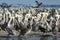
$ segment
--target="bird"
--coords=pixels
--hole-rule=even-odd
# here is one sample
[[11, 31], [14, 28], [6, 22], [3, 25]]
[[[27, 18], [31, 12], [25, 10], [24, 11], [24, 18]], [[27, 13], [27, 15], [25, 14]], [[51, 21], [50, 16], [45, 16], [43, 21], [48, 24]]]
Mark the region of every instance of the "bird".
[[38, 8], [42, 5], [42, 1], [40, 4], [38, 1], [35, 1], [37, 5], [38, 6], [31, 6], [34, 8]]
[[0, 3], [0, 7], [3, 8], [8, 8], [12, 6], [13, 5], [9, 5], [6, 3], [2, 3], [1, 5]]

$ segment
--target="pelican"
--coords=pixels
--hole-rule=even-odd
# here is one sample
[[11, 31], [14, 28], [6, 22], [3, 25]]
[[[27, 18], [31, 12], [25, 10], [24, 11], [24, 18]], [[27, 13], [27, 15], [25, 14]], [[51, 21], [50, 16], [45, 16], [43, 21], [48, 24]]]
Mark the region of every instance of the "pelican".
[[12, 6], [5, 3], [2, 3], [0, 6], [3, 8], [8, 8]]
[[35, 1], [37, 5], [38, 6], [31, 6], [34, 8], [38, 8], [42, 5], [42, 1], [40, 4], [38, 1]]

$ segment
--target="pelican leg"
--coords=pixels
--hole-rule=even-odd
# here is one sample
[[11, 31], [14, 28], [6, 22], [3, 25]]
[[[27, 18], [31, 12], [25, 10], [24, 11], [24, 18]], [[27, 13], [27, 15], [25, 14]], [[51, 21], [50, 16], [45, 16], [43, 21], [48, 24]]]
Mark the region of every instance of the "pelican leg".
[[10, 35], [14, 35], [11, 29], [10, 28], [6, 28], [7, 32], [9, 33], [8, 36]]

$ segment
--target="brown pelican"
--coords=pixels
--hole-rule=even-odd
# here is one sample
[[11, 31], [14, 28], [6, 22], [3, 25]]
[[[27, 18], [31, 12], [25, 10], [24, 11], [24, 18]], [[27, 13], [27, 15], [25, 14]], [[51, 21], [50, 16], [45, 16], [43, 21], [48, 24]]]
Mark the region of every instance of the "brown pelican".
[[10, 35], [14, 35], [13, 31], [11, 31], [15, 29], [14, 26], [14, 17], [11, 17], [9, 21], [8, 22], [6, 29], [7, 33], [8, 31], [8, 37]]
[[54, 19], [52, 22], [52, 33], [55, 34], [59, 31], [57, 25], [56, 26], [56, 21]]
[[35, 1], [37, 5], [38, 6], [31, 6], [34, 8], [38, 8], [42, 5], [42, 1], [40, 4], [38, 1]]
[[20, 22], [20, 29], [21, 31], [19, 36], [22, 35], [24, 36], [25, 35], [31, 32], [32, 28], [30, 23], [31, 19], [31, 13], [27, 13], [29, 14], [26, 14], [24, 21], [25, 22]]
[[12, 6], [5, 3], [2, 3], [0, 6], [3, 8], [8, 8]]
[[19, 36], [23, 35], [23, 36], [29, 33], [30, 31], [31, 33], [31, 27], [28, 25], [26, 29], [23, 24], [20, 22], [20, 31], [21, 29]]
[[7, 28], [7, 23], [5, 21], [5, 14], [2, 13], [2, 19], [0, 21], [0, 25], [1, 29], [5, 31], [6, 26]]

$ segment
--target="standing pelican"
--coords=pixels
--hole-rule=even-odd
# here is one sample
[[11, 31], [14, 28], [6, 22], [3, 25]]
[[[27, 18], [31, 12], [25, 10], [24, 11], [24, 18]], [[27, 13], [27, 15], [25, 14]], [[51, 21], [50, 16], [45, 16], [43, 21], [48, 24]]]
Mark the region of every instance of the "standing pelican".
[[32, 29], [30, 21], [31, 19], [30, 20], [31, 16], [31, 13], [29, 12], [30, 13], [26, 14], [24, 21], [24, 23], [20, 22], [20, 28], [21, 26], [20, 30], [21, 30], [19, 37], [21, 35], [23, 35], [23, 36], [31, 32]]

